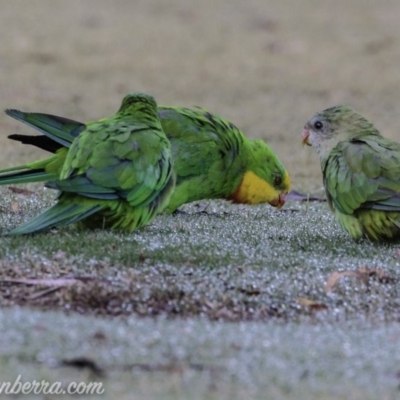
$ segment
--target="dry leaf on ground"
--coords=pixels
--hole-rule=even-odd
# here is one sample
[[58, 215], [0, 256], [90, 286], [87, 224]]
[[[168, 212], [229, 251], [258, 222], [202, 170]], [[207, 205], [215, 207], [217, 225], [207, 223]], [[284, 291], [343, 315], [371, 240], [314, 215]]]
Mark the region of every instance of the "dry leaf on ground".
[[369, 284], [369, 280], [372, 278], [377, 278], [379, 282], [383, 283], [387, 283], [395, 281], [395, 278], [390, 276], [386, 271], [380, 268], [370, 268], [363, 266], [356, 270], [346, 270], [341, 272], [337, 271], [333, 272], [328, 278], [324, 288], [325, 292], [329, 292], [334, 289], [341, 278], [346, 276], [351, 277], [355, 277], [363, 282], [367, 287]]
[[297, 300], [298, 304], [300, 304], [300, 305], [308, 308], [312, 311], [318, 311], [325, 310], [328, 308], [327, 305], [321, 302], [312, 300], [302, 297], [298, 297]]
[[29, 196], [36, 194], [33, 191], [17, 187], [11, 186], [9, 186], [8, 189], [12, 192], [18, 194]]

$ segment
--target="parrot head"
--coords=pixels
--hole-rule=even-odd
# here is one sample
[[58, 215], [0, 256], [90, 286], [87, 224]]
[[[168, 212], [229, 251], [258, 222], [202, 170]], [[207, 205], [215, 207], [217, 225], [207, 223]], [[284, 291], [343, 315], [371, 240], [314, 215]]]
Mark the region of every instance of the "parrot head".
[[327, 157], [333, 148], [339, 143], [346, 140], [351, 140], [365, 135], [380, 134], [370, 122], [361, 115], [345, 105], [339, 105], [324, 110], [317, 113], [307, 121], [302, 132], [303, 145], [304, 144], [314, 147], [316, 151], [321, 158]]
[[251, 146], [251, 151], [248, 163], [248, 169], [244, 174], [241, 183], [235, 192], [230, 196], [230, 200], [236, 203], [249, 204], [255, 204], [268, 203], [275, 207], [281, 208], [285, 203], [287, 195], [290, 189], [290, 178], [287, 171], [277, 156], [268, 145], [261, 140], [253, 140]]
[[266, 184], [265, 189], [265, 195], [269, 196], [269, 199], [267, 201], [271, 206], [275, 207], [280, 208], [284, 205], [286, 201], [286, 197], [290, 189], [291, 184], [290, 179], [288, 172], [284, 169], [283, 165], [279, 161], [280, 167], [266, 175], [265, 180]]
[[138, 92], [131, 92], [126, 95], [123, 99], [118, 113], [122, 115], [129, 115], [134, 113], [136, 118], [142, 114], [152, 117], [157, 117], [157, 104], [153, 96], [144, 93]]

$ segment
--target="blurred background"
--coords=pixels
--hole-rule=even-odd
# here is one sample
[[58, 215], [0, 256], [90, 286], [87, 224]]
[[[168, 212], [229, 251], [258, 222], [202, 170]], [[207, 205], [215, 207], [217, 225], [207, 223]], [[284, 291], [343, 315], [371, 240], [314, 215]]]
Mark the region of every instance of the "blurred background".
[[[118, 109], [121, 99], [128, 91], [140, 90], [154, 95], [159, 104], [187, 106], [200, 105], [231, 120], [251, 138], [264, 138], [279, 155], [291, 174], [294, 189], [313, 192], [321, 190], [322, 184], [318, 158], [310, 148], [302, 148], [300, 134], [305, 121], [317, 111], [339, 103], [346, 103], [372, 120], [385, 136], [399, 140], [400, 114], [400, 4], [399, 0], [304, 0], [300, 1], [234, 0], [178, 0], [162, 1], [140, 0], [12, 0], [0, 0], [0, 108], [17, 108], [22, 110], [52, 113], [84, 121], [92, 120], [111, 115]], [[2, 114], [0, 118], [1, 165], [5, 166], [39, 157], [45, 153], [6, 140], [9, 133], [34, 131]]]

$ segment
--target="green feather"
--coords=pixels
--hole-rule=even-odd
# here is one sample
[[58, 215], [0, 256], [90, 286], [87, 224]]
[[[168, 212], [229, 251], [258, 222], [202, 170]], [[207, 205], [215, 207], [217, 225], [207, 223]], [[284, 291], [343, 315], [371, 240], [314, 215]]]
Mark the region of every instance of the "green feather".
[[93, 204], [81, 205], [83, 204], [71, 204], [68, 202], [60, 202], [33, 219], [9, 232], [8, 235], [21, 235], [35, 233], [54, 227], [60, 227], [77, 222], [93, 214], [101, 209], [101, 206]]
[[[177, 107], [163, 107], [158, 110], [165, 133], [170, 141], [174, 166], [177, 176], [176, 189], [167, 208], [170, 213], [185, 203], [203, 199], [222, 198], [229, 198], [236, 191], [242, 180], [245, 172], [252, 171], [263, 180], [267, 182], [279, 193], [287, 193], [289, 186], [286, 171], [276, 154], [262, 141], [251, 141], [232, 123], [203, 109], [192, 109]], [[274, 178], [280, 177], [280, 182]]]
[[[125, 96], [119, 111], [112, 117], [88, 124], [72, 142], [69, 149], [60, 149], [53, 157], [57, 158], [62, 151], [63, 164], [57, 179], [52, 180], [49, 186], [59, 189], [61, 194], [56, 205], [22, 226], [11, 231], [13, 235], [37, 232], [52, 227], [60, 227], [80, 221], [88, 227], [102, 227], [104, 223], [107, 227], [124, 229], [131, 231], [148, 223], [167, 205], [174, 186], [174, 177], [172, 173], [169, 142], [166, 138], [157, 115], [156, 103], [151, 96], [135, 93]], [[131, 157], [118, 158], [115, 146], [129, 146], [133, 142], [139, 143], [139, 148], [146, 148], [150, 142], [152, 152], [130, 151]], [[38, 165], [42, 168], [46, 168], [46, 161], [41, 161]], [[134, 181], [134, 185], [126, 184]], [[98, 162], [100, 156], [103, 162]], [[129, 173], [125, 173], [128, 167]], [[136, 180], [130, 177], [136, 176]]]
[[40, 131], [55, 141], [63, 146], [69, 146], [70, 144], [77, 135], [85, 129], [84, 124], [65, 118], [56, 116], [36, 113], [27, 113], [17, 110], [7, 109], [4, 113]]

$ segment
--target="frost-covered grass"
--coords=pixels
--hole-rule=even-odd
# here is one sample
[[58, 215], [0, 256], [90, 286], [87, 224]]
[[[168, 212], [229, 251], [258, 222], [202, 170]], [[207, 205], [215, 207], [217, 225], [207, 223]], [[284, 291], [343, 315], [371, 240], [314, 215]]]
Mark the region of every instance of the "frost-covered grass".
[[[0, 349], [0, 372], [3, 380], [13, 380], [21, 372], [24, 381], [39, 380], [70, 382], [70, 381], [103, 382], [107, 393], [101, 398], [136, 399], [301, 399], [396, 399], [398, 394], [400, 349], [398, 325], [392, 324], [385, 326], [359, 322], [333, 323], [309, 323], [245, 322], [233, 323], [211, 322], [206, 319], [145, 319], [131, 316], [126, 319], [106, 319], [52, 312], [46, 313], [24, 309], [7, 309], [0, 312], [0, 333], [4, 344]], [[66, 362], [84, 357], [95, 362], [99, 375], [88, 368], [83, 370], [62, 365]]]
[[[27, 237], [4, 237], [0, 244], [1, 268], [0, 279], [48, 279], [87, 278], [82, 282], [47, 293], [47, 287], [3, 282], [0, 291], [0, 304], [17, 307], [3, 310], [0, 316], [1, 335], [7, 345], [0, 348], [1, 365], [8, 377], [21, 370], [25, 371], [24, 378], [41, 376], [54, 380], [103, 380], [111, 397], [117, 393], [122, 398], [185, 398], [266, 398], [323, 399], [328, 398], [373, 399], [380, 393], [395, 395], [399, 383], [398, 366], [400, 358], [399, 293], [398, 285], [400, 260], [396, 245], [374, 244], [367, 241], [356, 243], [340, 230], [324, 203], [290, 202], [280, 211], [267, 206], [235, 206], [221, 201], [200, 203], [183, 207], [187, 214], [157, 217], [151, 225], [131, 234], [102, 231], [80, 232], [73, 227]], [[30, 196], [12, 193], [2, 188], [3, 205], [1, 225], [8, 229], [39, 212], [51, 203], [50, 193], [39, 191]], [[376, 268], [386, 271], [390, 279], [369, 278], [367, 285], [355, 277], [341, 278], [332, 291], [323, 290], [327, 279], [334, 271], [357, 270], [361, 267]], [[82, 357], [94, 361], [105, 373], [99, 377], [88, 369], [83, 372], [63, 365], [63, 361]], [[304, 305], [300, 298], [314, 301], [315, 306]], [[205, 208], [208, 214], [196, 214]]]

